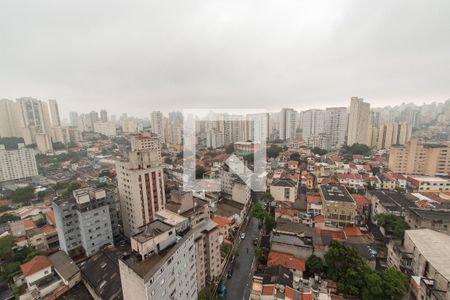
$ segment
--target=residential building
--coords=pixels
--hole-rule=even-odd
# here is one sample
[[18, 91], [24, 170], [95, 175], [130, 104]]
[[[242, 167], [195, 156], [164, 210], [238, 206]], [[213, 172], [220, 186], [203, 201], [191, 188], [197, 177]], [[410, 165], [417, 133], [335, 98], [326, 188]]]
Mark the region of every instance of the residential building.
[[290, 108], [283, 108], [280, 113], [279, 120], [279, 138], [282, 140], [288, 140], [295, 137], [296, 127], [296, 111]]
[[377, 131], [378, 136], [377, 139], [377, 149], [389, 149], [393, 145], [404, 145], [410, 141], [411, 137], [412, 129], [412, 125], [407, 123], [386, 123], [381, 126]]
[[415, 192], [450, 192], [450, 180], [438, 177], [416, 176], [407, 176], [407, 187], [411, 190]]
[[216, 129], [211, 129], [206, 132], [206, 147], [214, 149], [223, 147], [225, 145], [224, 142], [224, 134]]
[[[104, 245], [113, 243], [113, 231], [111, 223], [112, 219], [117, 218], [116, 214], [114, 209], [115, 205], [104, 189], [85, 188], [73, 191], [73, 196], [68, 199], [60, 199], [53, 202], [53, 207], [60, 246], [60, 248], [70, 256], [82, 254], [88, 256], [92, 255], [96, 252]], [[117, 219], [115, 219], [115, 223], [117, 224]]]
[[161, 165], [161, 152], [159, 138], [153, 134], [144, 133], [131, 136], [130, 140], [131, 146], [131, 150], [128, 156], [128, 160], [118, 162], [116, 167], [119, 195], [123, 225], [123, 229], [125, 236], [130, 237], [138, 232], [140, 227], [151, 222], [155, 219], [155, 213], [161, 209], [165, 209], [164, 174]]
[[79, 120], [78, 113], [76, 112], [70, 112], [69, 114], [69, 118], [70, 126], [77, 127], [78, 127], [78, 122], [79, 124], [78, 118]]
[[418, 229], [416, 230], [406, 230], [403, 244], [396, 247], [392, 247], [388, 248], [388, 263], [412, 276], [411, 285], [412, 299], [422, 299], [426, 300], [443, 299], [450, 299], [450, 269], [448, 257], [450, 250], [450, 236], [446, 234], [429, 229]]
[[58, 105], [56, 100], [52, 99], [51, 99], [47, 102], [49, 102], [49, 106], [51, 119], [51, 123], [53, 127], [59, 127], [62, 125], [61, 122], [59, 110]]
[[414, 202], [406, 198], [405, 195], [394, 191], [382, 190], [371, 190], [366, 193], [367, 198], [371, 203], [371, 219], [374, 220], [374, 217], [379, 214], [389, 214], [403, 217], [406, 213], [407, 209], [415, 206]]
[[371, 140], [370, 133], [371, 126], [370, 113], [370, 104], [363, 101], [363, 98], [353, 97], [351, 99], [349, 117], [348, 121], [347, 142], [348, 145], [352, 145], [355, 143], [370, 145]]
[[94, 132], [96, 132], [102, 134], [109, 137], [113, 137], [117, 135], [116, 130], [115, 124], [112, 122], [96, 122], [93, 124]]
[[4, 145], [0, 145], [0, 182], [8, 181], [25, 178], [29, 178], [38, 175], [38, 171], [35, 157], [34, 150], [26, 148], [23, 144], [18, 144], [18, 150], [6, 150]]
[[219, 226], [209, 218], [194, 229], [195, 242], [194, 240], [195, 249], [195, 253], [197, 284], [197, 289], [198, 291], [215, 282], [221, 272], [221, 252], [220, 247], [221, 243]]
[[330, 185], [320, 185], [319, 191], [322, 201], [322, 211], [325, 217], [326, 221], [335, 226], [347, 226], [355, 224], [355, 219], [357, 212], [357, 207], [356, 203], [349, 193], [346, 188], [342, 186]]
[[108, 115], [106, 110], [101, 110], [100, 113], [100, 118], [101, 122], [105, 123], [109, 121], [108, 119]]
[[414, 138], [404, 145], [391, 147], [389, 153], [388, 167], [392, 172], [413, 175], [436, 176], [440, 175], [447, 176], [450, 171], [450, 142], [436, 143], [423, 143]]
[[298, 183], [292, 180], [288, 179], [279, 179], [281, 180], [276, 180], [271, 184], [270, 188], [270, 192], [273, 197], [275, 201], [288, 201], [293, 203], [297, 199], [298, 187]]
[[450, 210], [446, 209], [429, 209], [415, 208], [411, 208], [406, 211], [405, 220], [409, 225], [411, 229], [422, 229], [426, 228], [445, 233], [450, 235]]
[[194, 232], [190, 230], [182, 236], [177, 236], [175, 227], [159, 220], [156, 220], [142, 227], [140, 232], [131, 237], [132, 254], [119, 259], [119, 266], [123, 295], [124, 300], [145, 299], [197, 299], [198, 292], [197, 287], [195, 236]]
[[151, 124], [151, 132], [157, 135], [159, 139], [161, 144], [165, 144], [165, 135], [163, 115], [160, 111], [153, 111], [150, 116]]
[[302, 130], [303, 128], [302, 135], [304, 140], [307, 141], [312, 136], [317, 136], [324, 133], [325, 117], [325, 111], [317, 109], [312, 109], [303, 112], [303, 120], [302, 118], [303, 123]]
[[338, 149], [345, 144], [345, 140], [347, 129], [348, 112], [346, 107], [332, 107], [330, 108], [326, 108], [325, 113], [325, 126], [324, 131], [327, 137], [326, 149]]
[[24, 126], [22, 123], [22, 118], [19, 105], [15, 102], [7, 99], [0, 99], [0, 137], [23, 137], [23, 132]]

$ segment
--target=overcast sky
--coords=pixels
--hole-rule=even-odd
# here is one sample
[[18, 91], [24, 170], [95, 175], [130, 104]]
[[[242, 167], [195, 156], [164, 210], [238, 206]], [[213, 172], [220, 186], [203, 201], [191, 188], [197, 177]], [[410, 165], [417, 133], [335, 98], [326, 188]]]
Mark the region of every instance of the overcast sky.
[[32, 96], [44, 100], [56, 98], [65, 117], [69, 111], [87, 112], [91, 110], [107, 109], [112, 114], [126, 113], [146, 118], [152, 110], [171, 111], [185, 108], [238, 107], [277, 110], [283, 106], [301, 110], [313, 107], [348, 106], [350, 96], [362, 96], [374, 106], [392, 105], [407, 102], [422, 103], [450, 99], [450, 0], [323, 1], [207, 0], [90, 1], [1, 0], [0, 5], [0, 98], [14, 99], [23, 96]]

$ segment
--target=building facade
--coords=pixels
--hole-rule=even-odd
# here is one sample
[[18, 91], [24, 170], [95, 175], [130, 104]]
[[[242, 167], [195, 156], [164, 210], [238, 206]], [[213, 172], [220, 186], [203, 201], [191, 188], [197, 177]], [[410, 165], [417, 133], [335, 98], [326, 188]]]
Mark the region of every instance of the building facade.
[[38, 175], [38, 171], [35, 157], [33, 149], [28, 149], [22, 144], [18, 144], [18, 150], [6, 150], [4, 145], [0, 145], [0, 182], [32, 177]]
[[352, 145], [355, 143], [370, 145], [371, 140], [370, 133], [371, 124], [370, 115], [370, 104], [363, 101], [363, 98], [353, 97], [352, 96], [351, 100], [349, 116], [348, 122], [347, 143], [348, 145]]

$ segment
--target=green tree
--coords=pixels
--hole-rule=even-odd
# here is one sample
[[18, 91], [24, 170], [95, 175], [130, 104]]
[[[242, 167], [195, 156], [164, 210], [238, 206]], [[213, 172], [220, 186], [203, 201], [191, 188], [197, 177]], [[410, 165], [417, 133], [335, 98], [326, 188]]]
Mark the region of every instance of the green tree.
[[225, 153], [228, 154], [232, 154], [234, 151], [234, 145], [235, 144], [231, 143], [228, 145], [227, 146], [225, 150]]
[[15, 221], [20, 220], [20, 217], [17, 215], [9, 213], [6, 213], [0, 216], [0, 224], [2, 224], [6, 223], [10, 221]]
[[196, 166], [196, 179], [202, 179], [204, 174], [206, 171], [206, 169], [202, 166]]
[[383, 271], [381, 275], [383, 280], [383, 286], [385, 294], [385, 299], [401, 299], [405, 295], [408, 290], [408, 281], [405, 275], [399, 271], [393, 268], [388, 268]]
[[275, 199], [274, 198], [270, 192], [264, 192], [261, 197], [261, 199], [265, 202], [271, 202]]
[[62, 150], [66, 149], [66, 146], [61, 142], [56, 142], [52, 144], [54, 150]]
[[244, 154], [243, 158], [247, 163], [252, 164], [254, 163], [254, 155], [253, 153], [250, 153], [245, 155]]
[[280, 146], [272, 144], [268, 149], [267, 152], [267, 157], [270, 158], [276, 158], [282, 150], [282, 148]]
[[10, 196], [10, 197], [13, 201], [17, 203], [21, 203], [30, 202], [34, 197], [34, 188], [31, 186], [27, 186], [25, 187], [16, 189]]
[[78, 182], [75, 182], [68, 184], [66, 190], [63, 194], [63, 197], [68, 197], [72, 195], [73, 191], [78, 189], [80, 188], [80, 184]]
[[231, 244], [227, 243], [223, 242], [225, 243], [222, 243], [221, 247], [221, 251], [226, 255], [224, 256], [229, 256], [227, 255], [231, 252], [232, 246]]
[[363, 258], [359, 256], [357, 252], [354, 248], [348, 247], [338, 242], [334, 241], [331, 244], [329, 249], [325, 255], [325, 262], [328, 267], [327, 274], [329, 278], [337, 282], [337, 285], [339, 292], [350, 295], [358, 296], [365, 285], [365, 276], [370, 270]]
[[326, 154], [327, 152], [327, 150], [319, 148], [320, 147], [314, 147], [314, 149], [313, 147], [311, 151], [315, 154], [320, 155], [321, 155], [321, 156]]
[[300, 161], [300, 157], [301, 158], [299, 153], [297, 152], [293, 153], [290, 155], [290, 160], [299, 161]]
[[383, 280], [380, 275], [376, 272], [369, 272], [366, 277], [366, 284], [362, 289], [361, 295], [363, 300], [371, 300], [386, 299], [384, 296], [383, 284]]
[[253, 205], [252, 212], [252, 216], [260, 220], [264, 220], [267, 215], [267, 211], [264, 208], [260, 203], [256, 203]]
[[385, 231], [386, 235], [392, 237], [396, 239], [403, 239], [405, 230], [409, 229], [409, 226], [403, 218], [398, 216], [386, 214], [379, 214], [375, 216], [375, 220], [379, 226], [383, 227]]
[[306, 273], [310, 276], [312, 276], [316, 274], [321, 274], [323, 271], [323, 262], [321, 258], [313, 254], [314, 255], [309, 256], [309, 257], [306, 262]]

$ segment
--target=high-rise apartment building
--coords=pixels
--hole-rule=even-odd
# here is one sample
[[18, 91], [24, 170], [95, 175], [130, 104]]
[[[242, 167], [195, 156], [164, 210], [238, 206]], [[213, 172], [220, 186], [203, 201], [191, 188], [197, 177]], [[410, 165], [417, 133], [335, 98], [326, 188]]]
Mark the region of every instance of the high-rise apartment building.
[[279, 138], [283, 140], [287, 140], [295, 137], [296, 129], [296, 122], [297, 116], [296, 111], [290, 108], [283, 108], [280, 113], [279, 120]]
[[69, 119], [70, 125], [74, 127], [78, 127], [79, 120], [78, 122], [78, 120], [79, 116], [78, 118], [78, 113], [76, 112], [70, 112], [69, 115]]
[[53, 127], [59, 127], [61, 126], [61, 122], [59, 110], [58, 105], [56, 100], [52, 99], [51, 99], [47, 102], [49, 102], [50, 113], [51, 119], [51, 123]]
[[30, 97], [16, 99], [19, 105], [21, 110], [21, 114], [23, 121], [24, 126], [30, 128], [34, 132], [38, 134], [50, 134], [51, 130], [51, 124], [48, 107], [47, 103]]
[[364, 102], [362, 98], [352, 97], [351, 102], [348, 122], [347, 143], [349, 145], [356, 143], [368, 145], [372, 144], [371, 143], [371, 129], [372, 127], [370, 117], [370, 104]]
[[139, 232], [131, 237], [132, 254], [119, 259], [119, 266], [123, 295], [124, 300], [131, 300], [140, 299], [144, 300], [157, 299], [165, 300], [180, 299], [197, 299], [198, 292], [197, 287], [195, 240], [193, 229], [184, 234], [176, 232], [176, 227], [160, 220], [156, 220], [140, 228]]
[[25, 148], [24, 144], [18, 144], [18, 150], [6, 150], [4, 145], [0, 145], [0, 182], [32, 177], [38, 175], [38, 171], [34, 153], [34, 150], [32, 149]]
[[96, 132], [110, 137], [112, 136], [117, 136], [115, 124], [112, 122], [95, 122], [94, 125], [94, 132]]
[[405, 123], [386, 123], [379, 127], [377, 133], [373, 132], [373, 135], [378, 134], [377, 141], [377, 149], [389, 149], [393, 145], [403, 145], [407, 143], [411, 138], [412, 128], [411, 124]]
[[447, 176], [450, 171], [450, 142], [436, 143], [422, 143], [414, 138], [404, 145], [392, 145], [389, 152], [389, 158], [388, 167], [392, 172], [412, 175], [436, 176], [440, 175]]
[[52, 204], [56, 222], [56, 227], [61, 250], [65, 252], [70, 256], [84, 254], [88, 256], [92, 255], [96, 252], [104, 245], [113, 243], [113, 224], [117, 227], [117, 215], [113, 198], [103, 189], [86, 188], [73, 191], [73, 198], [55, 200]]
[[324, 131], [326, 135], [327, 142], [326, 143], [326, 149], [330, 149], [339, 148], [345, 144], [345, 138], [347, 130], [347, 121], [348, 119], [347, 108], [343, 107], [333, 107], [329, 108], [326, 108], [325, 115], [325, 127]]
[[324, 133], [325, 117], [325, 111], [317, 109], [311, 109], [303, 112], [303, 116], [302, 135], [304, 140], [307, 141], [310, 137], [319, 135]]
[[106, 110], [101, 110], [100, 113], [100, 118], [101, 122], [108, 122], [108, 115]]
[[206, 147], [214, 149], [219, 148], [224, 146], [224, 134], [216, 129], [211, 129], [206, 132]]
[[22, 120], [21, 116], [20, 109], [16, 102], [6, 99], [0, 99], [0, 137], [22, 137], [22, 131], [24, 126], [21, 121]]
[[155, 212], [164, 209], [166, 202], [164, 188], [164, 174], [161, 165], [161, 149], [159, 139], [156, 135], [147, 133], [130, 136], [131, 150], [127, 161], [122, 161], [118, 162], [116, 168], [123, 227], [125, 236], [129, 237], [139, 232], [139, 228], [144, 225], [149, 223], [155, 219]]
[[151, 129], [152, 133], [157, 134], [162, 145], [166, 142], [165, 139], [164, 120], [163, 114], [159, 111], [153, 111], [150, 116], [151, 124]]

